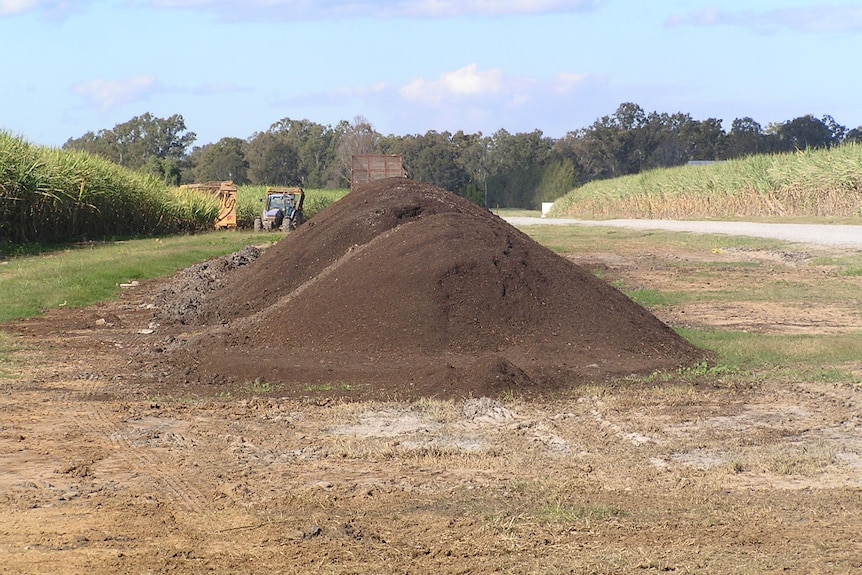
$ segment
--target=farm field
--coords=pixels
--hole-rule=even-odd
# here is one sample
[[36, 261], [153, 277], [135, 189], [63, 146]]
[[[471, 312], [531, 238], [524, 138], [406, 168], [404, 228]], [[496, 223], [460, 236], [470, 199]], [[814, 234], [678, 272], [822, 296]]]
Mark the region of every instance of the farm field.
[[[452, 399], [366, 399], [352, 402], [348, 385], [310, 384], [298, 390], [263, 381], [164, 387], [157, 373], [140, 371], [139, 355], [168, 341], [153, 338], [157, 297], [172, 278], [131, 286], [120, 300], [79, 310], [60, 309], [4, 327], [13, 349], [0, 368], [0, 573], [733, 573], [853, 573], [862, 569], [862, 366], [857, 353], [861, 331], [859, 253], [840, 249], [667, 233], [539, 228], [526, 230], [542, 244], [622, 290], [699, 345], [719, 349], [719, 362], [669, 373], [586, 382], [536, 398], [513, 393]], [[180, 325], [171, 335], [180, 339], [193, 328]]]

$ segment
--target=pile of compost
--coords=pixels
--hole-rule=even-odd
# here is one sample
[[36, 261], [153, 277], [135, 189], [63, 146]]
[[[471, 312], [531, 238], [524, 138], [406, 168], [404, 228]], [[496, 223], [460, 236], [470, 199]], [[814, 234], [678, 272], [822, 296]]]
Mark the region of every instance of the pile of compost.
[[394, 399], [544, 394], [575, 387], [580, 383], [673, 369], [705, 360], [705, 353], [689, 344], [648, 311], [590, 272], [545, 248], [494, 214], [442, 189], [401, 177], [371, 182], [342, 199], [226, 277], [181, 318], [181, 323], [197, 326], [168, 351], [174, 376], [189, 384], [225, 384], [262, 383], [295, 395], [304, 391], [327, 390], [350, 396]]

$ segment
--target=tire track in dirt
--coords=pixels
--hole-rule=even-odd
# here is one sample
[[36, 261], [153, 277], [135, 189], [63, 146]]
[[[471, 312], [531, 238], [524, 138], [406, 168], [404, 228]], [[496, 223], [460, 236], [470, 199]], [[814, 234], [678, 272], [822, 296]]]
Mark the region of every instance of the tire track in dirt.
[[[86, 358], [70, 353], [62, 353], [72, 334], [72, 347], [76, 348], [78, 331], [65, 331], [51, 337], [46, 347], [51, 350], [54, 361], [42, 351], [34, 358], [24, 352], [23, 361], [31, 367], [25, 387], [15, 386], [17, 392], [26, 392], [29, 398], [26, 403], [43, 405], [41, 419], [65, 422], [61, 428], [30, 429], [27, 435], [41, 438], [40, 444], [46, 441], [61, 441], [69, 446], [63, 454], [60, 470], [48, 473], [81, 474], [92, 482], [99, 482], [101, 477], [114, 477], [118, 475], [123, 479], [109, 481], [113, 489], [150, 492], [156, 500], [184, 513], [200, 515], [206, 514], [211, 501], [197, 486], [199, 478], [194, 478], [180, 459], [189, 452], [190, 442], [171, 433], [158, 421], [135, 422], [134, 405], [138, 403], [134, 382], [117, 370], [105, 371], [104, 366], [115, 364], [114, 351], [124, 347], [115, 341], [118, 331], [112, 327], [109, 334], [98, 333], [97, 338], [107, 341], [101, 349], [91, 351]], [[92, 335], [92, 330], [80, 330], [81, 334]], [[135, 331], [133, 327], [119, 330], [124, 332]], [[57, 357], [55, 350], [61, 351], [62, 357]]]
[[648, 443], [657, 444], [662, 443], [659, 439], [645, 435], [636, 431], [628, 430], [616, 423], [610, 420], [601, 410], [603, 406], [601, 401], [590, 399], [582, 399], [582, 401], [587, 403], [587, 412], [589, 417], [595, 424], [601, 432], [617, 437], [619, 441], [627, 443], [636, 448]]
[[[204, 513], [208, 504], [208, 499], [189, 478], [182, 476], [183, 466], [177, 464], [174, 457], [166, 453], [158, 453], [154, 450], [161, 448], [147, 445], [146, 436], [146, 425], [140, 425], [145, 437], [144, 441], [134, 440], [134, 428], [122, 422], [124, 414], [122, 404], [100, 401], [100, 397], [104, 398], [107, 390], [102, 380], [89, 377], [75, 382], [77, 389], [71, 389], [65, 386], [55, 394], [58, 400], [51, 402], [68, 415], [83, 437], [99, 436], [103, 441], [95, 440], [96, 444], [105, 443], [107, 454], [101, 462], [108, 465], [110, 459], [133, 475], [140, 473], [147, 478], [143, 483], [155, 489], [158, 500], [167, 502], [187, 513]], [[184, 441], [179, 441], [174, 447], [183, 448]]]
[[143, 472], [152, 482], [157, 489], [158, 495], [165, 497], [180, 510], [187, 513], [202, 514], [207, 507], [208, 499], [188, 478], [182, 476], [182, 465], [177, 465], [162, 453], [153, 453], [150, 447], [140, 445], [134, 441], [128, 427], [121, 425], [115, 411], [96, 405], [91, 405], [89, 412], [82, 419], [81, 424], [84, 429], [89, 429], [103, 435], [114, 448], [111, 452], [111, 456], [134, 470]]

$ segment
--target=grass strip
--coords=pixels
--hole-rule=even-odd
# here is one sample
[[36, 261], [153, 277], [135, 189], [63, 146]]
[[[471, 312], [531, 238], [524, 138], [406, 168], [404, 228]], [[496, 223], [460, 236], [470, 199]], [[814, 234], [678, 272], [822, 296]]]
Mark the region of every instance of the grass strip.
[[273, 242], [281, 238], [281, 234], [269, 234], [264, 236], [250, 232], [210, 232], [196, 235], [97, 243], [30, 256], [13, 258], [0, 263], [0, 323], [15, 319], [39, 315], [48, 309], [62, 307], [83, 307], [115, 298], [121, 290], [120, 284], [136, 280], [141, 281], [166, 276], [196, 263], [235, 252], [248, 245], [264, 242]]

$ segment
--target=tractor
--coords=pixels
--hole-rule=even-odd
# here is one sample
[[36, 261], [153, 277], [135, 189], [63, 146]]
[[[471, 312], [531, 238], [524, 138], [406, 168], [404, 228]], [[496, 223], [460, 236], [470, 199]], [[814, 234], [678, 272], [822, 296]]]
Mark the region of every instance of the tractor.
[[287, 231], [295, 229], [304, 222], [303, 212], [304, 190], [298, 187], [292, 188], [275, 188], [269, 187], [266, 192], [266, 197], [260, 201], [265, 203], [261, 215], [254, 220], [254, 230], [259, 231], [263, 230], [270, 231], [278, 230]]

